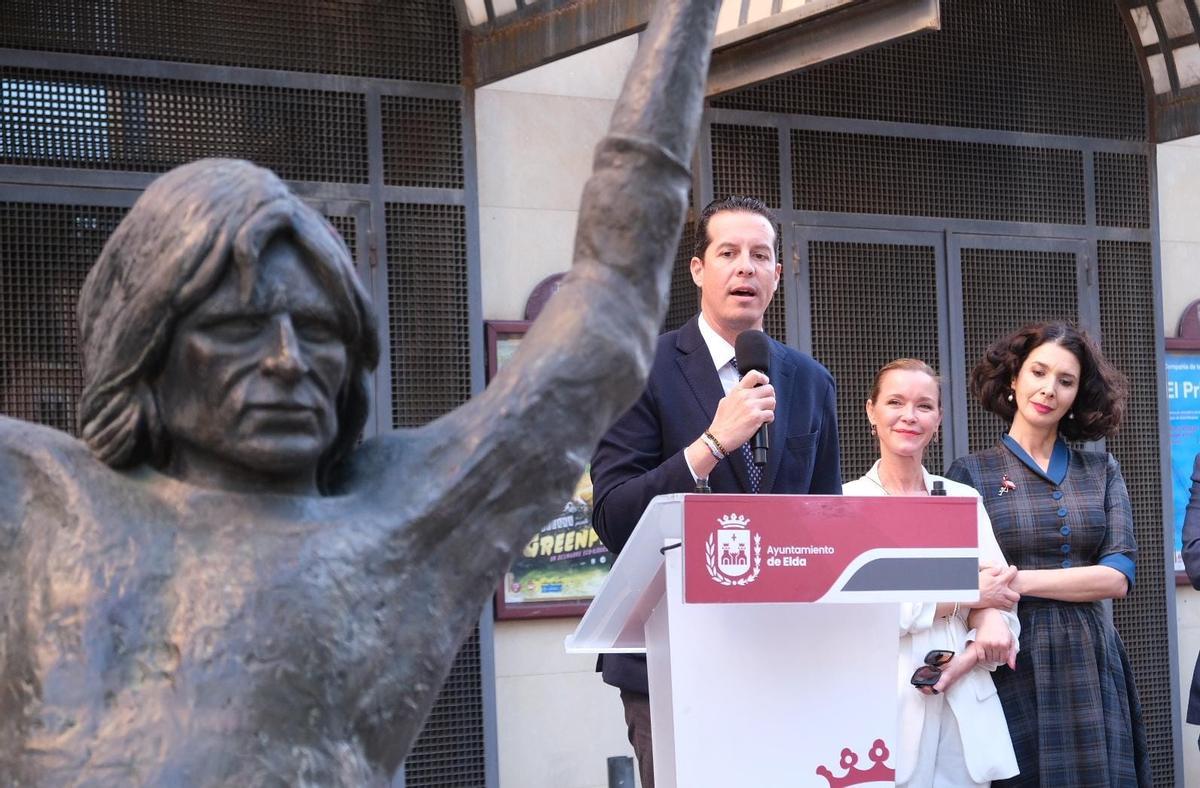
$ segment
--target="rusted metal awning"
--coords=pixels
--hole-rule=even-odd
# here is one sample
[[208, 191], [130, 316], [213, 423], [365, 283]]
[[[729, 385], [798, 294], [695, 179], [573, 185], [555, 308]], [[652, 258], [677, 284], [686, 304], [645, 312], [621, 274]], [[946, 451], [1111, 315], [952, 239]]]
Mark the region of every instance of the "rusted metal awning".
[[1151, 116], [1154, 142], [1164, 142], [1200, 133], [1200, 12], [1196, 0], [1118, 0], [1141, 61], [1147, 94], [1151, 97]]
[[[709, 88], [710, 95], [727, 92], [938, 26], [938, 0], [725, 0], [719, 16]], [[647, 21], [652, 0], [457, 0], [460, 17], [466, 22], [464, 55], [466, 80], [476, 86], [484, 85], [643, 29]]]
[[460, 18], [470, 20], [478, 19], [477, 6], [486, 6], [488, 13], [484, 22], [466, 28], [464, 32], [464, 78], [467, 84], [478, 87], [509, 77], [641, 30], [647, 25], [651, 6], [648, 0], [507, 0], [518, 7], [495, 9], [503, 0], [455, 0], [459, 7]]
[[[923, 31], [939, 28], [939, 0], [726, 0], [720, 10], [708, 95], [719, 95]], [[646, 25], [652, 0], [455, 0], [464, 30], [465, 79], [469, 85], [482, 86], [638, 31]], [[1200, 133], [1200, 0], [1113, 0], [1121, 10], [1141, 65], [1149, 106], [1153, 140], [1159, 143]]]
[[[758, 18], [744, 16], [739, 24], [727, 28], [719, 21], [708, 85], [709, 96], [726, 93], [921, 32], [939, 29], [939, 0], [809, 0], [809, 2], [786, 4], [778, 11]], [[723, 16], [737, 4], [745, 15], [747, 6], [764, 5], [750, 0], [726, 0], [721, 11]]]

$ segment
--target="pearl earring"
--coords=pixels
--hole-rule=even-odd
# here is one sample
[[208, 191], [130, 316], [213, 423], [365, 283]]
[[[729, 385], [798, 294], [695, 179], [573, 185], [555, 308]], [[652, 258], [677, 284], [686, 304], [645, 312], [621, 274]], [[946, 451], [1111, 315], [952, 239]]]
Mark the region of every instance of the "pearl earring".
[[871, 435], [877, 437], [877, 428], [874, 423], [870, 423], [869, 430]]
[[1009, 402], [1013, 402], [1014, 400], [1014, 395], [1012, 391], [1010, 391], [1007, 396], [1007, 401]]

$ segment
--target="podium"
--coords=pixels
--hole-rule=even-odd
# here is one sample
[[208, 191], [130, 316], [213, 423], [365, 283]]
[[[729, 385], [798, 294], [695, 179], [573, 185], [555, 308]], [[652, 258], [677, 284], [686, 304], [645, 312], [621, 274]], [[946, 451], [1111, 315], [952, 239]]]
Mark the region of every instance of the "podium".
[[575, 632], [564, 642], [569, 653], [631, 653], [647, 655], [657, 788], [796, 787], [894, 784], [898, 671], [912, 670], [898, 663], [898, 623], [900, 602], [974, 602], [978, 597], [977, 500], [965, 497], [883, 497], [690, 494], [659, 496], [651, 502]]

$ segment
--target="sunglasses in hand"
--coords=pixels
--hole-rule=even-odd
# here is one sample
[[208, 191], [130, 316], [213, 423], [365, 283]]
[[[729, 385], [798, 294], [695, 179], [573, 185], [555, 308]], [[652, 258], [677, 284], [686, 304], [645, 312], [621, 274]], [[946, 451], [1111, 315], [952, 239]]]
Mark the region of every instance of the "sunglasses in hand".
[[954, 656], [954, 651], [946, 650], [931, 650], [924, 656], [924, 664], [917, 668], [913, 673], [910, 681], [913, 686], [918, 688], [925, 687], [932, 687], [937, 684], [941, 677], [942, 669]]

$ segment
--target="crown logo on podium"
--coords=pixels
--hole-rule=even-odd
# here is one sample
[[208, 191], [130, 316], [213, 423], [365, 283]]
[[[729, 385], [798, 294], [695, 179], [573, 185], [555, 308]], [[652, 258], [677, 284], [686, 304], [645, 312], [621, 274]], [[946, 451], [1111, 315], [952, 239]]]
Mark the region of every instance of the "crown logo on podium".
[[876, 739], [867, 755], [874, 765], [869, 769], [857, 769], [858, 755], [847, 747], [842, 749], [839, 767], [846, 773], [841, 777], [835, 777], [825, 765], [817, 766], [816, 774], [825, 778], [830, 788], [843, 788], [879, 782], [894, 783], [895, 777], [895, 770], [885, 765], [885, 761], [890, 757], [890, 753], [882, 739]]
[[722, 527], [747, 527], [750, 519], [742, 515], [730, 513], [717, 519]]
[[762, 562], [762, 536], [747, 529], [750, 519], [743, 515], [731, 513], [717, 518], [720, 527], [710, 533], [705, 543], [706, 568], [712, 581], [725, 586], [744, 586], [755, 581], [761, 572]]

